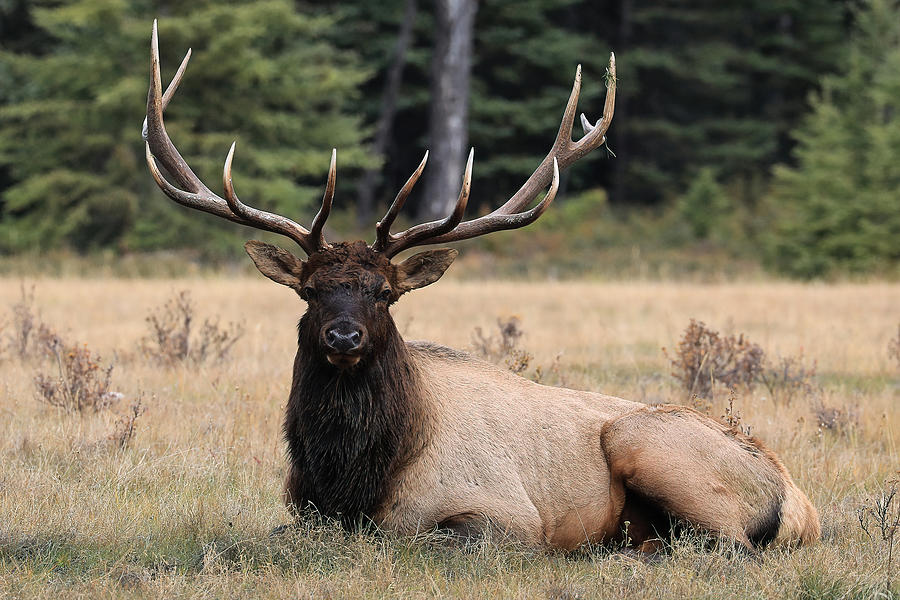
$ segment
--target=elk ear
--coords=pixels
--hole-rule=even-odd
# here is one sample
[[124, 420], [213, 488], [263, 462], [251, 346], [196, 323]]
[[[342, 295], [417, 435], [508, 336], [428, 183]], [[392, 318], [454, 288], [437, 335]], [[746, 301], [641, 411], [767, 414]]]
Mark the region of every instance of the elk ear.
[[397, 282], [397, 290], [400, 294], [429, 285], [439, 279], [457, 256], [459, 251], [452, 249], [444, 248], [421, 252], [410, 257], [396, 266]]
[[245, 243], [245, 249], [261, 273], [276, 282], [297, 289], [302, 283], [305, 263], [288, 251], [270, 244], [253, 240]]

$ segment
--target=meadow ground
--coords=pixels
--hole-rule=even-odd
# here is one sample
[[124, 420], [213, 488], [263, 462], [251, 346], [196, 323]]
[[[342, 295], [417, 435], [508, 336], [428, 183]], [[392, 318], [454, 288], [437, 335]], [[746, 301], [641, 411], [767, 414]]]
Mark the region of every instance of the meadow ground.
[[[883, 283], [818, 285], [782, 283], [725, 284], [569, 282], [523, 283], [443, 281], [401, 300], [393, 314], [406, 339], [428, 339], [459, 348], [470, 348], [474, 327], [493, 332], [497, 317], [518, 316], [524, 333], [519, 345], [533, 356], [525, 373], [533, 377], [540, 366], [545, 380], [648, 402], [692, 402], [671, 372], [661, 347], [674, 348], [691, 317], [725, 333], [744, 333], [774, 358], [803, 355], [807, 365], [816, 362], [815, 388], [776, 403], [764, 386], [737, 390], [733, 407], [744, 425], [774, 449], [820, 511], [824, 537], [818, 545], [794, 551], [772, 548], [755, 559], [720, 550], [703, 550], [691, 537], [674, 542], [666, 554], [650, 562], [608, 549], [588, 549], [575, 555], [547, 554], [516, 546], [483, 543], [464, 550], [434, 535], [412, 540], [368, 533], [347, 533], [328, 523], [304, 522], [298, 530], [272, 538], [269, 531], [289, 519], [278, 497], [285, 463], [280, 424], [295, 346], [295, 325], [304, 305], [292, 292], [259, 277], [216, 277], [172, 280], [39, 279], [34, 302], [43, 322], [113, 363], [112, 389], [124, 397], [107, 410], [81, 415], [68, 414], [36, 399], [35, 374], [55, 372], [55, 363], [45, 357], [20, 359], [9, 347], [0, 355], [0, 597], [133, 597], [414, 598], [418, 597], [601, 598], [868, 598], [900, 595], [895, 555], [893, 592], [888, 589], [888, 543], [861, 530], [856, 511], [876, 499], [899, 468], [900, 364], [887, 353], [900, 321], [900, 285]], [[159, 366], [138, 352], [148, 313], [183, 288], [191, 292], [199, 322], [208, 316], [243, 323], [245, 333], [227, 360], [217, 364]], [[0, 336], [16, 334], [9, 307], [20, 299], [20, 279], [0, 279]], [[134, 436], [123, 450], [115, 441], [116, 421], [142, 393], [146, 412], [138, 418]], [[717, 418], [725, 413], [729, 391], [717, 388], [706, 409]]]

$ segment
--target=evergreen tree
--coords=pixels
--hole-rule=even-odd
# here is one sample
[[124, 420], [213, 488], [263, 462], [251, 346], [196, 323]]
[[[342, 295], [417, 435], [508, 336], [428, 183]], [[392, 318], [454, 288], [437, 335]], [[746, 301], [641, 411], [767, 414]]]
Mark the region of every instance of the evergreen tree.
[[731, 205], [727, 196], [717, 181], [715, 171], [708, 167], [700, 170], [678, 203], [678, 207], [682, 216], [689, 225], [695, 238], [703, 240], [710, 238], [715, 231], [729, 215]]
[[708, 0], [686, 3], [676, 0], [642, 3], [620, 0], [621, 24], [617, 46], [620, 68], [620, 106], [624, 115], [614, 126], [612, 145], [618, 156], [613, 202], [656, 204], [679, 195], [690, 183], [689, 177], [702, 165], [715, 164], [723, 181], [751, 179], [788, 154], [788, 134], [802, 114], [806, 96], [823, 72], [832, 70], [843, 40], [843, 3], [832, 0]]
[[[236, 226], [177, 207], [160, 193], [147, 172], [139, 131], [145, 108], [148, 80], [150, 24], [155, 15], [145, 3], [134, 0], [72, 0], [33, 11], [34, 25], [53, 42], [38, 53], [1, 48], [0, 57], [0, 88], [5, 90], [0, 109], [0, 168], [6, 168], [12, 184], [1, 192], [5, 203], [0, 223], [0, 252], [68, 245], [81, 250], [110, 245], [134, 249], [181, 247], [216, 248]], [[304, 220], [321, 194], [332, 146], [340, 147], [340, 168], [371, 163], [360, 143], [365, 131], [351, 107], [366, 72], [351, 54], [339, 52], [319, 34], [333, 24], [327, 16], [304, 17], [288, 0], [221, 4], [207, 1], [174, 4], [160, 9], [161, 56], [165, 81], [170, 78], [189, 45], [195, 50], [183, 84], [166, 112], [169, 133], [202, 179], [215, 189], [230, 141], [238, 139], [234, 173], [238, 192], [249, 203]]]
[[812, 97], [812, 111], [795, 133], [798, 144], [795, 153], [796, 167], [780, 166], [775, 169], [772, 200], [777, 221], [769, 246], [771, 263], [783, 272], [798, 276], [811, 277], [824, 275], [835, 269], [858, 272], [881, 268], [900, 260], [900, 144], [900, 8], [894, 0], [869, 0], [857, 11], [855, 32], [851, 39], [843, 74], [823, 78], [822, 92]]

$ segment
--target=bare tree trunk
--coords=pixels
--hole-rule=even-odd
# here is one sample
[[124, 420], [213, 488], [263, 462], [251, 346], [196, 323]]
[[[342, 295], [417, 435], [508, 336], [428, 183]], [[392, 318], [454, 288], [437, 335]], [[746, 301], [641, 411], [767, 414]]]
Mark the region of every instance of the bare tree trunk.
[[420, 217], [431, 219], [445, 217], [455, 203], [461, 181], [468, 140], [467, 131], [469, 90], [475, 15], [477, 8], [477, 0], [436, 0], [435, 37], [436, 35], [432, 67], [432, 92], [429, 131], [430, 158], [426, 174], [425, 198], [419, 208]]
[[[397, 100], [407, 53], [412, 37], [417, 8], [417, 0], [406, 0], [404, 16], [393, 51], [393, 58], [388, 68], [382, 99], [382, 104], [372, 148], [374, 153], [384, 156], [387, 150], [397, 106]], [[369, 225], [374, 211], [374, 198], [377, 185], [379, 170], [370, 169], [364, 172], [357, 189], [357, 213], [358, 221], [361, 226]]]

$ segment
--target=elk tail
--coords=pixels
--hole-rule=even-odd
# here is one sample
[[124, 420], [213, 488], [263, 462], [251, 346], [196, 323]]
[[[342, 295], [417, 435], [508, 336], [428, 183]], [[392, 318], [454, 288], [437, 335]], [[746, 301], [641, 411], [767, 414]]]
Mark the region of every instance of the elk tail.
[[781, 522], [775, 538], [776, 543], [801, 546], [814, 543], [820, 538], [821, 528], [818, 514], [815, 508], [803, 492], [789, 478], [786, 482], [785, 496], [781, 509]]

